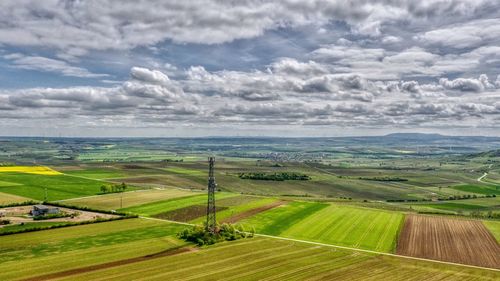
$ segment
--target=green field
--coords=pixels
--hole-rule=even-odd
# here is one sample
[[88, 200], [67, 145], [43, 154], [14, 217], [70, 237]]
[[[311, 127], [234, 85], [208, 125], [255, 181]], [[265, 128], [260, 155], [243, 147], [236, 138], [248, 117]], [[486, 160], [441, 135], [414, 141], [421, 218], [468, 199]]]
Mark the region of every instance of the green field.
[[0, 192], [0, 205], [23, 202], [31, 200], [30, 198], [23, 197], [6, 193], [2, 192]]
[[99, 181], [65, 175], [39, 175], [19, 173], [0, 173], [0, 180], [19, 184], [14, 186], [8, 186], [0, 187], [0, 192], [12, 194], [38, 200], [43, 200], [45, 195], [45, 189], [47, 190], [48, 200], [58, 200], [85, 196], [94, 195], [100, 192], [101, 181]]
[[[125, 208], [119, 210], [125, 212], [129, 212], [143, 216], [151, 216], [181, 208], [193, 205], [202, 204], [206, 204], [207, 200], [207, 194], [201, 194], [199, 195], [194, 195], [186, 197], [176, 198], [168, 200], [156, 202], [149, 203], [137, 206]], [[216, 195], [218, 199], [228, 198], [229, 197], [236, 196], [238, 194], [221, 192]]]
[[278, 235], [293, 225], [298, 223], [304, 218], [328, 206], [327, 204], [300, 202], [290, 202], [290, 203], [258, 214], [254, 216], [239, 222], [247, 229], [253, 227], [259, 233], [271, 235]]
[[178, 189], [151, 189], [147, 190], [140, 190], [129, 192], [108, 194], [85, 198], [68, 199], [64, 202], [71, 205], [84, 206], [104, 210], [116, 210], [123, 206], [123, 208], [128, 208], [134, 206], [181, 197], [199, 195], [199, 192], [196, 192]]
[[0, 239], [0, 247], [2, 251], [0, 258], [0, 280], [20, 280], [60, 272], [56, 280], [302, 280], [312, 278], [316, 280], [373, 280], [387, 279], [389, 275], [391, 280], [498, 280], [500, 273], [492, 271], [383, 256], [359, 252], [269, 238], [253, 238], [230, 242], [226, 242], [171, 256], [154, 256], [154, 254], [187, 245], [174, 237], [175, 233], [184, 227], [173, 224], [142, 219], [130, 219], [121, 221], [102, 223], [7, 236]]
[[490, 185], [474, 185], [469, 184], [465, 185], [461, 185], [453, 186], [454, 189], [461, 191], [473, 193], [487, 195], [499, 194], [500, 192], [500, 186]]
[[175, 238], [175, 233], [182, 229], [180, 226], [138, 219], [127, 220], [69, 227], [65, 228], [5, 236], [0, 239], [0, 247], [2, 251], [0, 258], [0, 280], [17, 280], [37, 275], [60, 271], [66, 269], [92, 265], [155, 253], [170, 248], [185, 244]]
[[483, 222], [489, 230], [495, 237], [500, 244], [500, 221], [483, 221]]
[[299, 223], [295, 224], [281, 234], [282, 236], [352, 247], [385, 252], [390, 252], [394, 250], [399, 229], [402, 223], [404, 216], [400, 213], [348, 207], [332, 205], [304, 218]]
[[427, 212], [441, 212], [445, 214], [456, 214], [460, 213], [464, 214], [468, 214], [473, 211], [480, 211], [484, 213], [488, 211], [495, 211], [499, 209], [500, 205], [500, 197], [498, 197], [470, 199], [454, 200], [432, 202], [416, 203], [406, 203], [402, 206], [411, 207], [410, 211], [411, 210]]
[[66, 222], [35, 222], [31, 223], [25, 223], [22, 225], [18, 224], [12, 225], [7, 225], [1, 228], [0, 229], [0, 234], [4, 233], [5, 232], [18, 231], [22, 230], [31, 229], [39, 227], [43, 227], [67, 224]]

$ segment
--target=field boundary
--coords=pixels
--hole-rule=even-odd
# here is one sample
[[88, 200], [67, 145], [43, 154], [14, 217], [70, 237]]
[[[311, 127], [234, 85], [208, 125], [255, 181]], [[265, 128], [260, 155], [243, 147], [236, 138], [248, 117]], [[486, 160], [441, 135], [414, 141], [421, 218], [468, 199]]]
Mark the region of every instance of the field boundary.
[[[262, 234], [255, 233], [254, 235], [256, 236], [269, 238], [282, 240], [303, 243], [314, 245], [336, 248], [347, 250], [355, 251], [378, 255], [382, 255], [413, 260], [424, 261], [450, 265], [472, 268], [493, 271], [500, 272], [500, 269], [491, 268], [471, 265], [449, 262], [430, 259], [421, 258], [401, 255], [362, 249], [348, 247], [330, 244], [323, 243], [304, 240], [284, 237]], [[194, 226], [195, 224], [174, 221], [162, 219], [154, 218], [139, 216], [139, 218], [166, 222], [184, 225], [189, 226]]]

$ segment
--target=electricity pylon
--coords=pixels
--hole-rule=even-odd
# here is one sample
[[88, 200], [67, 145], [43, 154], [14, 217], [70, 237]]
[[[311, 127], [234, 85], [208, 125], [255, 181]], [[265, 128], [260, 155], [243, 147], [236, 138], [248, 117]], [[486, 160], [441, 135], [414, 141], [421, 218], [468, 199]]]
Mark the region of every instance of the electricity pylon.
[[213, 157], [209, 157], [209, 167], [208, 190], [207, 214], [206, 228], [210, 233], [215, 233], [216, 229], [216, 219], [215, 196], [215, 192], [216, 186], [214, 174], [214, 170], [215, 158]]

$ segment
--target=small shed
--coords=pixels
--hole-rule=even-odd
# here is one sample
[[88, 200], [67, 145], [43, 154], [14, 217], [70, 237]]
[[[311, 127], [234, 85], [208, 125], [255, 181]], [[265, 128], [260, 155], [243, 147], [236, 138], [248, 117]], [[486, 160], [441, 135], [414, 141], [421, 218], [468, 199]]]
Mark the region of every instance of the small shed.
[[41, 216], [49, 214], [58, 214], [59, 212], [59, 208], [46, 206], [44, 205], [34, 205], [32, 210], [31, 213], [34, 216]]

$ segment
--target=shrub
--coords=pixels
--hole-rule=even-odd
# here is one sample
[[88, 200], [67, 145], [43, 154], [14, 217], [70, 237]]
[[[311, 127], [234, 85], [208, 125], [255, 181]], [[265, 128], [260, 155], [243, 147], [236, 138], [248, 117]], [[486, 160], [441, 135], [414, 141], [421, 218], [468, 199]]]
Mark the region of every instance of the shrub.
[[26, 201], [17, 203], [12, 203], [8, 204], [0, 205], [0, 208], [14, 207], [21, 206], [35, 205], [39, 203], [39, 202], [31, 200], [28, 200], [30, 201]]
[[215, 233], [208, 232], [206, 228], [207, 227], [198, 225], [185, 229], [179, 233], [178, 232], [178, 237], [183, 240], [195, 243], [199, 246], [215, 244], [215, 243], [223, 241], [231, 241], [243, 238], [252, 237], [254, 236], [255, 230], [253, 229], [248, 233], [244, 231], [241, 225], [235, 226], [224, 222], [221, 226], [217, 225]]

